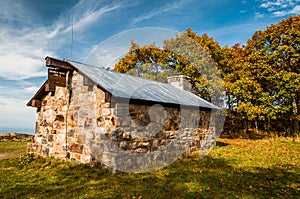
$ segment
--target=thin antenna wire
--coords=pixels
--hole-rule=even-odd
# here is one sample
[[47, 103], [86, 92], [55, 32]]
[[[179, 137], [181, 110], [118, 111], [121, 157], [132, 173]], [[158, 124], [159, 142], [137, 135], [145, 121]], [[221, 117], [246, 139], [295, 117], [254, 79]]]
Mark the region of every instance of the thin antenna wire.
[[73, 46], [73, 42], [74, 28], [74, 18], [73, 16], [72, 25], [72, 33], [71, 46], [71, 60], [72, 58]]

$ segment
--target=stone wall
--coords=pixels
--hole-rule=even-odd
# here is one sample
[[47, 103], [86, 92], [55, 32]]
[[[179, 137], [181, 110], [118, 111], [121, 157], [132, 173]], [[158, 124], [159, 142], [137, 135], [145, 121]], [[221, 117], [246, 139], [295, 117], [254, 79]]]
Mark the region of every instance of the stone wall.
[[200, 149], [203, 153], [207, 153], [215, 143], [214, 125], [213, 124], [210, 110], [200, 110], [196, 108], [191, 108], [161, 104], [155, 104], [151, 103], [146, 105], [142, 103], [120, 103], [116, 102], [114, 108], [114, 117], [117, 118], [115, 127], [112, 131], [108, 132], [108, 141], [103, 141], [98, 144], [99, 148], [94, 148], [95, 154], [97, 154], [97, 160], [99, 160], [105, 165], [116, 170], [131, 172], [150, 171], [156, 168], [159, 168], [174, 161], [180, 156], [187, 152], [194, 151]]
[[162, 149], [170, 142], [174, 139], [185, 136], [192, 138], [190, 141], [191, 149], [195, 150], [200, 147], [200, 140], [203, 140], [210, 129], [209, 128], [211, 116], [211, 111], [180, 107], [175, 107], [157, 104], [148, 105], [134, 104], [121, 104], [117, 103], [115, 111], [117, 118], [116, 130], [112, 132], [111, 139], [122, 149], [137, 153], [144, 153]]
[[105, 92], [100, 89], [95, 85], [89, 85], [85, 86], [83, 83], [83, 76], [74, 71], [72, 75], [68, 73], [67, 78], [73, 79], [71, 81], [70, 90], [66, 87], [56, 87], [55, 93], [48, 93], [42, 100], [42, 106], [37, 113], [35, 139], [34, 143], [28, 145], [28, 150], [44, 156], [52, 156], [63, 159], [65, 158], [84, 163], [88, 163], [92, 161], [91, 145], [100, 139], [100, 133], [106, 130], [107, 127], [113, 127], [113, 120], [110, 113], [110, 103], [105, 101]]
[[65, 127], [66, 129], [65, 123], [65, 119], [67, 107], [67, 101], [66, 96], [68, 91], [64, 88], [57, 87], [54, 97], [51, 92], [43, 98], [41, 104], [41, 108], [37, 111], [36, 116], [36, 131], [34, 139], [34, 142], [30, 145], [28, 147], [29, 150], [44, 156], [49, 156], [64, 157], [65, 155], [64, 150], [66, 146], [65, 137]]
[[202, 109], [193, 109], [185, 107], [134, 101], [118, 101], [118, 99], [107, 99], [105, 91], [93, 84], [85, 85], [83, 76], [75, 71], [71, 74], [67, 73], [67, 78], [71, 79], [70, 89], [67, 87], [56, 87], [55, 93], [48, 93], [42, 100], [42, 105], [40, 109], [37, 113], [36, 126], [36, 132], [34, 142], [28, 145], [28, 150], [44, 156], [53, 156], [59, 158], [72, 160], [83, 163], [88, 163], [92, 161], [99, 161], [104, 165], [115, 170], [127, 170], [131, 167], [132, 171], [142, 170], [137, 165], [151, 164], [161, 159], [161, 165], [173, 161], [180, 155], [187, 151], [208, 148], [214, 145], [215, 141], [213, 122], [210, 122], [212, 118], [210, 110]]

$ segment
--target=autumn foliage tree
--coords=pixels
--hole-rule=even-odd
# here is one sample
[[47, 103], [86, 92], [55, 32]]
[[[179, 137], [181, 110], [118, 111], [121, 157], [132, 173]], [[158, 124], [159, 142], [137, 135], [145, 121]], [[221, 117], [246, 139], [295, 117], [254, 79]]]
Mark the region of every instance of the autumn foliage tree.
[[[300, 15], [291, 17], [276, 24], [269, 26], [265, 31], [256, 31], [245, 45], [236, 44], [231, 47], [221, 47], [217, 41], [205, 34], [201, 36], [189, 29], [179, 34], [174, 38], [170, 38], [164, 41], [163, 49], [158, 48], [153, 44], [141, 47], [132, 41], [129, 52], [117, 63], [114, 70], [158, 81], [165, 82], [167, 76], [178, 74], [182, 74], [191, 78], [194, 93], [210, 101], [212, 92], [218, 88], [221, 84], [214, 74], [221, 74], [226, 92], [226, 105], [227, 109], [226, 116], [225, 131], [237, 132], [240, 131], [248, 132], [249, 128], [256, 131], [275, 132], [279, 133], [283, 132], [289, 135], [294, 135], [299, 134], [300, 87]], [[213, 64], [209, 61], [213, 60]]]
[[153, 44], [141, 47], [133, 41], [131, 41], [131, 46], [129, 51], [115, 66], [114, 70], [117, 71], [145, 78], [162, 82], [166, 82], [168, 76], [180, 74], [191, 78], [189, 80], [192, 87], [192, 92], [210, 101], [212, 96], [211, 93], [217, 89], [221, 79], [216, 77], [215, 65], [210, 56], [206, 53], [205, 49], [194, 40], [189, 37], [186, 33], [180, 33], [174, 38], [170, 38], [164, 41], [163, 49], [158, 48]]
[[277, 24], [269, 26], [265, 31], [256, 31], [251, 39], [249, 39], [245, 48], [246, 59], [244, 69], [255, 81], [259, 83], [261, 91], [257, 99], [253, 104], [260, 107], [258, 114], [268, 130], [271, 126], [275, 131], [282, 131], [293, 135], [299, 132], [300, 80], [300, 70], [299, 66], [300, 62], [300, 15], [291, 17]]

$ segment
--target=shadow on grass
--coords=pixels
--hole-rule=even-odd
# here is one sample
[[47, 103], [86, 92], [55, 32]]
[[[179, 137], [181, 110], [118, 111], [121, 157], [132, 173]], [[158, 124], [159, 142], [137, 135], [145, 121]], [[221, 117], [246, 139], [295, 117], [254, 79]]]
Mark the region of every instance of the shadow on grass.
[[220, 138], [234, 139], [239, 138], [254, 140], [258, 140], [263, 139], [269, 137], [271, 137], [271, 135], [267, 133], [262, 132], [258, 132], [258, 133], [253, 129], [249, 129], [247, 133], [243, 132], [245, 131], [240, 130], [237, 132], [223, 132], [220, 136]]
[[216, 144], [216, 146], [223, 147], [228, 146], [230, 144], [223, 142], [217, 141]]
[[[230, 163], [221, 158], [214, 158], [208, 157], [201, 159], [192, 157], [187, 159], [181, 159], [161, 170], [152, 173], [134, 174], [111, 174], [107, 170], [96, 167], [90, 167], [86, 165], [78, 165], [51, 160], [50, 162], [33, 163], [20, 171], [15, 165], [11, 165], [6, 174], [1, 174], [0, 198], [29, 198], [34, 197], [41, 198], [130, 198], [142, 196], [145, 198], [222, 198], [227, 197], [250, 198], [295, 198], [299, 192], [299, 169], [293, 168], [289, 169], [277, 168], [240, 168], [232, 167]], [[1, 168], [1, 172], [6, 169]], [[283, 166], [288, 168], [288, 165]]]

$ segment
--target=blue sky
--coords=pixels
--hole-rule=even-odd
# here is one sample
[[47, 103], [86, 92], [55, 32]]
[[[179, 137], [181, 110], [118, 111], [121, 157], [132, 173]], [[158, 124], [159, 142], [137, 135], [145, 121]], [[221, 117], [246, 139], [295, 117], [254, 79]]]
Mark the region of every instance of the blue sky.
[[[177, 0], [168, 0], [164, 1], [154, 0], [106, 0], [56, 0], [51, 1], [45, 0], [0, 0], [0, 134], [2, 129], [10, 130], [27, 129], [33, 132], [35, 120], [35, 108], [26, 107], [27, 101], [31, 98], [46, 78], [46, 71], [44, 60], [45, 56], [52, 56], [60, 59], [67, 58], [83, 62], [93, 48], [110, 37], [121, 32], [135, 28], [150, 27], [166, 28], [178, 31], [184, 31], [187, 27], [200, 34], [206, 33], [215, 39], [223, 46], [230, 46], [237, 42], [244, 43], [257, 30], [263, 30], [270, 24], [278, 23], [281, 19], [300, 14], [300, 0]], [[71, 56], [72, 22], [74, 27], [73, 42], [73, 52]], [[150, 36], [145, 33], [144, 37]]]

